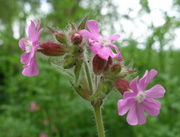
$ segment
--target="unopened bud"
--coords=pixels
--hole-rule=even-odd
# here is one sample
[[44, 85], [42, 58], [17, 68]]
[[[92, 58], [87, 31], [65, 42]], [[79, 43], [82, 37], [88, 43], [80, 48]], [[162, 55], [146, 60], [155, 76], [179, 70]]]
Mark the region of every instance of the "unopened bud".
[[93, 70], [96, 75], [98, 75], [104, 72], [104, 70], [106, 66], [107, 62], [101, 58], [97, 55], [95, 55], [92, 62], [93, 66]]
[[56, 38], [60, 43], [65, 44], [67, 43], [67, 37], [65, 32], [63, 31], [58, 31], [54, 33], [54, 34]]
[[68, 69], [73, 67], [75, 65], [76, 61], [76, 59], [72, 56], [70, 55], [68, 55], [64, 57], [64, 64], [63, 65], [64, 69]]
[[85, 29], [86, 24], [88, 17], [89, 16], [85, 16], [81, 21], [78, 27], [78, 31], [79, 30]]
[[83, 98], [86, 99], [88, 99], [90, 95], [90, 92], [88, 88], [84, 85], [83, 86], [79, 86], [75, 88], [77, 93]]
[[105, 81], [101, 83], [99, 89], [101, 91], [107, 95], [110, 91], [112, 89], [112, 85], [109, 81]]
[[113, 64], [111, 68], [111, 72], [116, 74], [120, 72], [121, 70], [121, 65], [119, 64]]
[[107, 94], [109, 94], [112, 88], [112, 85], [110, 81], [102, 81], [99, 85], [97, 90], [94, 94], [89, 97], [90, 100], [97, 100], [105, 98]]
[[81, 34], [80, 36], [80, 34], [76, 32], [77, 33], [72, 34], [71, 38], [71, 42], [75, 45], [80, 45], [82, 41], [83, 38]]
[[84, 51], [82, 47], [78, 46], [74, 46], [70, 49], [72, 50], [72, 54], [75, 56], [77, 56], [82, 55], [83, 51]]
[[70, 22], [69, 24], [70, 28], [70, 31], [71, 33], [77, 31], [76, 25], [74, 23]]
[[121, 92], [122, 95], [125, 91], [128, 91], [129, 87], [129, 82], [127, 80], [119, 79], [120, 80], [116, 80], [115, 83], [117, 90]]
[[109, 57], [106, 65], [104, 70], [107, 71], [109, 71], [110, 67], [111, 66], [113, 62], [112, 63], [112, 59], [113, 58]]
[[45, 42], [40, 44], [40, 49], [37, 51], [39, 51], [45, 55], [50, 56], [59, 56], [64, 55], [65, 51], [65, 50], [62, 44], [53, 42]]

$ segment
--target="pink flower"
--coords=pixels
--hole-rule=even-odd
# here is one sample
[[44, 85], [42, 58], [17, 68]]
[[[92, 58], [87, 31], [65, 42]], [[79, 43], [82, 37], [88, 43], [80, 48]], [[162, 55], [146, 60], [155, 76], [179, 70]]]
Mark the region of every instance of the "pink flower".
[[48, 135], [44, 133], [41, 133], [39, 137], [48, 137]]
[[36, 53], [40, 43], [39, 42], [39, 38], [42, 32], [42, 29], [40, 27], [40, 21], [39, 19], [37, 24], [36, 26], [32, 20], [31, 23], [28, 29], [28, 35], [30, 35], [26, 38], [22, 38], [19, 42], [19, 46], [24, 52], [21, 57], [21, 63], [24, 64], [22, 74], [25, 76], [33, 76], [38, 75], [39, 71], [38, 72], [38, 67], [36, 61]]
[[144, 75], [141, 79], [138, 79], [138, 77], [131, 81], [130, 86], [130, 90], [132, 91], [126, 91], [123, 95], [123, 99], [120, 99], [118, 102], [118, 111], [119, 115], [123, 115], [127, 113], [128, 111], [127, 118], [127, 122], [131, 125], [138, 125], [143, 124], [146, 122], [146, 118], [144, 112], [145, 111], [150, 114], [149, 115], [153, 116], [157, 116], [159, 114], [160, 110], [160, 102], [159, 102], [153, 99], [156, 98], [160, 98], [164, 96], [165, 90], [162, 86], [158, 84], [154, 86], [150, 89], [146, 90], [145, 89], [152, 80], [157, 74], [157, 71], [155, 70], [151, 70], [150, 72], [146, 71]]
[[99, 33], [99, 28], [98, 24], [96, 20], [90, 20], [88, 21], [87, 21], [86, 25], [89, 30], [90, 31], [85, 30], [81, 30], [80, 33], [84, 38], [88, 40], [88, 42], [91, 47], [91, 51], [95, 54], [102, 58], [103, 59], [107, 61], [110, 58], [108, 57], [114, 58], [118, 58], [119, 61], [122, 61], [122, 57], [120, 51], [116, 45], [112, 44], [112, 42], [118, 39], [119, 39], [120, 36], [118, 35], [114, 35], [110, 37], [102, 36]]
[[38, 110], [39, 110], [39, 108], [36, 102], [32, 101], [34, 102], [31, 102], [31, 104], [29, 108], [30, 113], [31, 112], [34, 112]]

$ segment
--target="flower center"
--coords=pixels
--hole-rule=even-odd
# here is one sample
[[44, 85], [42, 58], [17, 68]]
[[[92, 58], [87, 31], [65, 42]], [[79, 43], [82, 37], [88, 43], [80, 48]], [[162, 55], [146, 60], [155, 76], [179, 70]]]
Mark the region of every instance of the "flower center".
[[112, 43], [111, 42], [110, 40], [106, 38], [102, 38], [100, 41], [100, 44], [103, 46], [108, 46]]
[[26, 40], [25, 43], [26, 43], [25, 46], [25, 51], [26, 53], [30, 53], [32, 49], [33, 45], [31, 44], [33, 43], [28, 40]]
[[139, 92], [136, 97], [136, 101], [139, 103], [143, 102], [146, 96], [147, 95], [143, 92]]

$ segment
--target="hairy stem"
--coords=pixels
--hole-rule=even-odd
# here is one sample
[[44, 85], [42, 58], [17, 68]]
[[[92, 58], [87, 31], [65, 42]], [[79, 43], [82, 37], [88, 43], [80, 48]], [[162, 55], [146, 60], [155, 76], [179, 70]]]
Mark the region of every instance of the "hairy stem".
[[104, 128], [102, 117], [101, 109], [101, 105], [93, 105], [95, 118], [96, 122], [97, 129], [98, 135], [98, 137], [105, 137], [105, 133]]

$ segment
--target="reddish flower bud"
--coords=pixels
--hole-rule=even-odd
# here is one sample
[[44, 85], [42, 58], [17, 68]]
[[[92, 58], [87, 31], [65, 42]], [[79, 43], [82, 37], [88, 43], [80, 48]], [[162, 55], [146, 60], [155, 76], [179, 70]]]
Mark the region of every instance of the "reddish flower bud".
[[106, 65], [104, 70], [106, 71], [110, 71], [109, 70], [113, 62], [111, 57], [109, 57], [109, 58]]
[[129, 82], [127, 80], [119, 79], [120, 80], [116, 80], [115, 83], [117, 90], [121, 92], [122, 95], [125, 91], [128, 91], [129, 87]]
[[77, 33], [72, 34], [71, 38], [71, 42], [75, 45], [80, 45], [82, 41], [83, 38], [81, 34], [80, 36], [80, 34], [76, 32]]
[[67, 43], [67, 37], [65, 32], [63, 31], [58, 31], [54, 33], [54, 34], [56, 38], [60, 43], [65, 44]]
[[65, 50], [62, 44], [53, 42], [45, 42], [40, 44], [40, 49], [37, 51], [39, 51], [45, 55], [50, 56], [59, 56], [64, 55], [65, 51]]
[[107, 62], [103, 59], [101, 58], [97, 55], [95, 55], [92, 62], [93, 66], [93, 70], [96, 75], [98, 75], [104, 72], [105, 68], [107, 64]]

